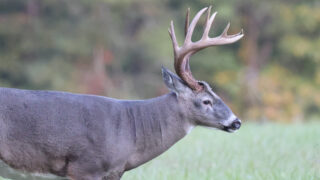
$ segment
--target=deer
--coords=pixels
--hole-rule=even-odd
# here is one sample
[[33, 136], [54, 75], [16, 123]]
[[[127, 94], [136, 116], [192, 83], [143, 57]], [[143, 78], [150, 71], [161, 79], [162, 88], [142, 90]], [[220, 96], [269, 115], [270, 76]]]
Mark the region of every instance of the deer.
[[[103, 96], [79, 94], [57, 91], [35, 90], [25, 90], [9, 88], [0, 88], [0, 159], [12, 168], [26, 172], [51, 174], [73, 180], [119, 180], [125, 172], [135, 168], [153, 159], [163, 153], [189, 133], [196, 126], [210, 127], [228, 132], [233, 132], [239, 129], [241, 125], [241, 121], [212, 89], [207, 82], [195, 80], [191, 72], [189, 62], [191, 56], [202, 49], [213, 46], [233, 43], [241, 39], [244, 35], [243, 31], [233, 35], [228, 35], [229, 23], [220, 36], [212, 38], [208, 35], [217, 12], [211, 13], [211, 6], [201, 9], [189, 23], [190, 8], [187, 10], [185, 24], [185, 39], [183, 45], [179, 46], [175, 33], [173, 21], [171, 21], [169, 32], [172, 42], [174, 54], [174, 67], [176, 74], [162, 66], [162, 74], [163, 80], [170, 92], [161, 96], [144, 100], [125, 100], [115, 99]], [[206, 12], [204, 31], [201, 39], [195, 42], [191, 40], [195, 28], [200, 18]]]

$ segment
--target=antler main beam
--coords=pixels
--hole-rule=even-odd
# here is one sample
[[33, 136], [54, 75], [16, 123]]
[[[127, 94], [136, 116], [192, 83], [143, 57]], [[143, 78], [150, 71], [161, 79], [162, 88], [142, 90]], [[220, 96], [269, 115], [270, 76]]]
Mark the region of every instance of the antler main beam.
[[[232, 35], [228, 35], [227, 33], [230, 26], [230, 22], [226, 27], [222, 33], [222, 34], [216, 37], [212, 38], [209, 37], [209, 32], [211, 28], [213, 22], [217, 13], [218, 12], [214, 12], [211, 16], [211, 5], [208, 9], [208, 7], [204, 8], [197, 13], [189, 26], [189, 19], [190, 9], [187, 10], [185, 25], [185, 37], [184, 44], [180, 47], [178, 44], [175, 34], [173, 20], [171, 23], [169, 30], [169, 34], [171, 38], [173, 46], [174, 52], [174, 65], [176, 73], [187, 83], [190, 88], [196, 91], [201, 91], [203, 88], [198, 82], [192, 75], [189, 65], [189, 60], [191, 56], [198, 51], [207, 47], [218, 45], [230, 44], [235, 42], [241, 39], [244, 35], [242, 30], [237, 34]], [[204, 31], [201, 39], [195, 42], [191, 40], [195, 27], [200, 18], [206, 10], [207, 14], [206, 21]]]

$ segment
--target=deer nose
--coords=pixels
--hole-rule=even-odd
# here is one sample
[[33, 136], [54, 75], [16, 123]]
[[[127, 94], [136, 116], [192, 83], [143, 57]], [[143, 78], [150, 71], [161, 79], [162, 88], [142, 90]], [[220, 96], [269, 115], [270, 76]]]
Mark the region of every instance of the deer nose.
[[231, 127], [231, 129], [235, 130], [239, 129], [241, 125], [241, 121], [237, 118], [232, 122]]

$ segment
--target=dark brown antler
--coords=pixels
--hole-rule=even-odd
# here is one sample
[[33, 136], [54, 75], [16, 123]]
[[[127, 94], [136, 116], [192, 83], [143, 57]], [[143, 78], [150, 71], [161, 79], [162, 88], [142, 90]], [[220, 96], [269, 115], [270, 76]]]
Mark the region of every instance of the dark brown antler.
[[[192, 55], [200, 50], [210, 46], [228, 44], [234, 43], [243, 37], [243, 29], [240, 33], [232, 35], [226, 35], [230, 25], [229, 22], [221, 35], [213, 38], [210, 38], [208, 35], [212, 24], [217, 13], [218, 12], [214, 12], [210, 17], [211, 6], [208, 8], [204, 8], [198, 12], [189, 26], [189, 15], [190, 9], [187, 10], [185, 25], [185, 40], [183, 45], [180, 48], [176, 39], [174, 28], [173, 21], [171, 21], [171, 25], [169, 29], [169, 33], [172, 40], [173, 47], [174, 51], [174, 64], [175, 70], [178, 76], [187, 83], [190, 88], [198, 92], [202, 90], [203, 88], [198, 82], [192, 75], [189, 65], [189, 59]], [[191, 38], [195, 27], [197, 23], [201, 16], [207, 9], [206, 24], [202, 38], [196, 42], [192, 42]]]

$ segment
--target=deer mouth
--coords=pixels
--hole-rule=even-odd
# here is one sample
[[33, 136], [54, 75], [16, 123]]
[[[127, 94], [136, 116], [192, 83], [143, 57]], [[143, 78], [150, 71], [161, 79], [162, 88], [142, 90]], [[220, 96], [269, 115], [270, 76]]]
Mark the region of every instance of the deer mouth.
[[240, 129], [241, 125], [241, 121], [237, 119], [236, 120], [232, 122], [229, 126], [223, 126], [222, 130], [227, 131], [225, 132], [229, 132], [231, 133], [239, 129]]
[[224, 131], [231, 133], [235, 132], [236, 130], [226, 126], [225, 126], [221, 129]]

